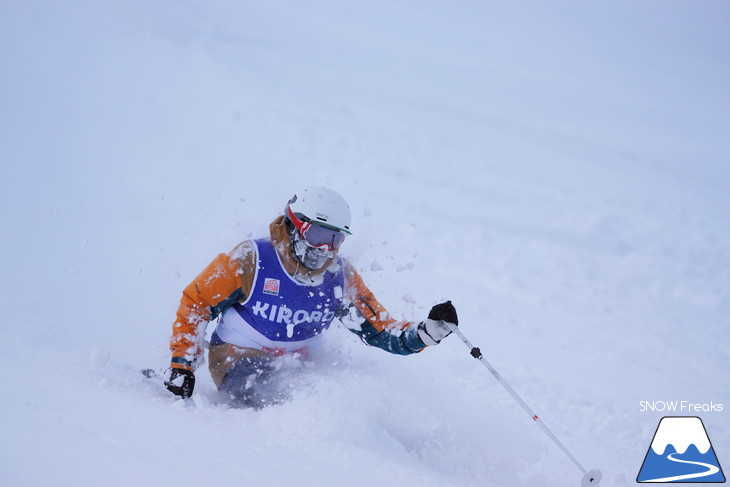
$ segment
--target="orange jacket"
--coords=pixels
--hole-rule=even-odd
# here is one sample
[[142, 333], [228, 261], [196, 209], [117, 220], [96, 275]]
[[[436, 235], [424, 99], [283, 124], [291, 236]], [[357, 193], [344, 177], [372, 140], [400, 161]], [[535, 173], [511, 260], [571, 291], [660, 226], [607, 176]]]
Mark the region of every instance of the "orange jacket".
[[[176, 319], [173, 325], [170, 346], [172, 353], [172, 367], [192, 370], [194, 361], [202, 352], [202, 336], [208, 323], [234, 303], [244, 301], [251, 291], [258, 263], [253, 241], [243, 241], [228, 254], [220, 254], [184, 289]], [[343, 298], [349, 306], [353, 306], [365, 320], [358, 330], [351, 330], [368, 343], [394, 353], [404, 354], [417, 352], [426, 347], [417, 337], [415, 323], [394, 320], [367, 287], [359, 274], [350, 263], [343, 259], [345, 266], [345, 290]], [[270, 238], [279, 255], [285, 270], [292, 276], [298, 273], [304, 275], [307, 270], [298, 264], [292, 254], [289, 239], [283, 217], [278, 217], [270, 226]], [[312, 277], [326, 271], [329, 262], [323, 268], [309, 273]], [[403, 330], [410, 330], [409, 334], [399, 332]]]

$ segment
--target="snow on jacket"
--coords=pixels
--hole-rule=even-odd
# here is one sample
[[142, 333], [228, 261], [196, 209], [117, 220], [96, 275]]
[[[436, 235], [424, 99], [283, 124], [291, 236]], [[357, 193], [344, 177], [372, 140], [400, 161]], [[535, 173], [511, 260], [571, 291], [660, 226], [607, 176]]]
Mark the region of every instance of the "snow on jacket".
[[[224, 313], [234, 305], [240, 307], [252, 293], [259, 266], [257, 243], [248, 239], [226, 254], [220, 254], [184, 289], [173, 330], [170, 345], [172, 353], [172, 367], [192, 370], [195, 359], [202, 353], [202, 337], [209, 322]], [[426, 346], [416, 334], [416, 323], [394, 320], [367, 287], [359, 274], [349, 262], [337, 255], [317, 271], [310, 271], [299, 265], [293, 256], [284, 218], [280, 216], [270, 226], [270, 241], [277, 253], [283, 270], [297, 279], [322, 280], [322, 274], [339, 264], [343, 266], [344, 289], [334, 307], [340, 316], [353, 308], [363, 321], [354, 328], [347, 327], [368, 344], [396, 354], [409, 354], [421, 351]], [[256, 347], [267, 351], [265, 347]]]

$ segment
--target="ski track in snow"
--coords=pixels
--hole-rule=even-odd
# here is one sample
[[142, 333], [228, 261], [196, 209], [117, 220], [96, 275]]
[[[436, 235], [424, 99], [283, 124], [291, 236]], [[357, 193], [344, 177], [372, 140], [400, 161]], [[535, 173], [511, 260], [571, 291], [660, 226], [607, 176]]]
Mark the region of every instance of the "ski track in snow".
[[696, 473], [655, 479], [644, 481], [647, 482], [659, 483], [664, 482], [674, 482], [693, 479], [700, 478], [712, 475], [720, 471], [720, 469], [713, 465], [701, 462], [683, 460], [672, 457], [678, 453], [674, 453], [667, 456], [668, 459], [675, 462], [702, 466], [708, 469], [707, 471]]
[[121, 1], [67, 3], [3, 2], [0, 12], [0, 93], [2, 269], [3, 398], [0, 402], [0, 484], [10, 486], [157, 486], [177, 483], [221, 485], [549, 487], [578, 484], [581, 475], [454, 336], [417, 356], [397, 357], [366, 347], [340, 326], [326, 332], [322, 354], [302, 369], [290, 402], [258, 412], [230, 409], [220, 400], [203, 364], [192, 400], [177, 400], [138, 370], [167, 367], [169, 334], [182, 289], [219, 253], [229, 251], [246, 238], [266, 235], [269, 223], [301, 184], [324, 184], [343, 193], [353, 209], [353, 234], [341, 247], [389, 311], [398, 318], [421, 320], [433, 304], [450, 298], [458, 309], [462, 331], [585, 467], [603, 470], [603, 487], [632, 485], [662, 412], [640, 413], [639, 401], [679, 400], [725, 404], [725, 412], [700, 412], [718, 456], [730, 452], [730, 350], [730, 170], [726, 129], [729, 125], [728, 7], [713, 2], [586, 3], [563, 0], [546, 5], [467, 1], [456, 5], [406, 0], [395, 3], [314, 1], [259, 4]]

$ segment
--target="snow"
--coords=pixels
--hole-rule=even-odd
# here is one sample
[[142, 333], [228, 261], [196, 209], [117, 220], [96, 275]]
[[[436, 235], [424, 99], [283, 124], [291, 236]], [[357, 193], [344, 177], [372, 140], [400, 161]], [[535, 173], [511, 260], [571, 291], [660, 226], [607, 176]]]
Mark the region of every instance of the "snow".
[[710, 449], [711, 445], [700, 419], [689, 417], [667, 417], [662, 420], [651, 443], [651, 447], [654, 452], [659, 455], [663, 455], [666, 448], [669, 444], [673, 445], [678, 454], [685, 453], [688, 447], [693, 444], [697, 447], [700, 453], [705, 454]]
[[293, 192], [304, 184], [326, 185], [343, 193], [353, 210], [352, 234], [341, 248], [396, 319], [424, 319], [432, 305], [450, 298], [459, 311], [460, 328], [586, 468], [601, 467], [604, 487], [632, 485], [663, 412], [640, 412], [641, 400], [726, 404], [725, 410], [700, 413], [721, 465], [730, 463], [730, 352], [730, 149], [726, 130], [730, 123], [729, 6], [714, 1], [508, 2], [333, 2], [128, 1], [20, 2], [0, 3], [0, 199], [2, 203], [2, 325], [0, 484], [10, 486], [153, 486], [173, 484], [240, 485], [577, 486], [581, 475], [454, 336], [417, 356], [399, 357], [366, 347], [340, 326], [322, 336], [322, 353], [300, 373], [291, 402], [257, 412], [225, 407], [203, 365], [192, 401], [177, 400], [138, 370], [168, 366], [167, 342], [182, 289], [219, 253], [231, 251], [242, 239], [264, 235]]

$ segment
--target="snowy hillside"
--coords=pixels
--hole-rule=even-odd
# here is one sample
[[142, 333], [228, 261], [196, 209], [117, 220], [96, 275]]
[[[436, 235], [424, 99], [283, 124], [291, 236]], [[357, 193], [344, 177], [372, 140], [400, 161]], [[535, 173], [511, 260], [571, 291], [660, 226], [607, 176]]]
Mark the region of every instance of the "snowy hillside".
[[353, 209], [353, 234], [341, 248], [380, 299], [398, 318], [423, 319], [433, 304], [451, 298], [459, 311], [462, 330], [585, 466], [603, 469], [603, 486], [632, 486], [660, 418], [673, 413], [640, 411], [641, 400], [724, 404], [724, 411], [674, 413], [701, 416], [721, 465], [730, 465], [730, 123], [730, 5], [715, 1], [493, 2], [279, 0], [269, 2], [120, 0], [60, 2], [5, 0], [0, 3], [0, 189], [2, 238], [2, 364], [0, 368], [0, 486], [156, 486], [177, 484], [223, 486], [577, 486], [581, 475], [454, 336], [416, 356], [397, 357], [366, 346], [340, 326], [326, 333], [326, 351], [307, 367], [290, 403], [256, 412], [221, 405], [205, 366], [199, 371], [196, 394], [187, 404], [138, 372], [143, 368], [165, 369], [170, 360], [167, 343], [181, 291], [215, 256], [252, 236], [262, 236], [293, 192], [305, 184], [323, 184], [343, 193]]

